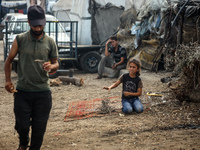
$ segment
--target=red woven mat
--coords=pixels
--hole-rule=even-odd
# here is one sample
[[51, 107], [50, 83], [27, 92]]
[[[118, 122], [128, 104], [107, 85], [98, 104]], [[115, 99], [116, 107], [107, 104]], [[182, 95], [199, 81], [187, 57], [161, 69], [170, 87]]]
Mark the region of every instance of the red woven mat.
[[[101, 107], [103, 98], [95, 98], [97, 99], [90, 100], [78, 101], [70, 102], [68, 107], [66, 115], [64, 121], [71, 121], [75, 120], [88, 118], [96, 116], [104, 116], [107, 114], [102, 114], [98, 112], [98, 109]], [[117, 97], [110, 97], [106, 99], [110, 99], [109, 104], [109, 105], [114, 111], [115, 112], [119, 110], [121, 110], [121, 97], [119, 96], [115, 96]]]

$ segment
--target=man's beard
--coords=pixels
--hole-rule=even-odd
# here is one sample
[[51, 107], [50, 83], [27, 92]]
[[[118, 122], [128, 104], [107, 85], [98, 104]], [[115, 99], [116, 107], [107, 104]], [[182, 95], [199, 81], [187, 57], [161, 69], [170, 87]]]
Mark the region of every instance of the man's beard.
[[36, 36], [40, 36], [43, 32], [43, 30], [39, 31], [33, 31], [32, 27], [31, 29], [31, 33]]

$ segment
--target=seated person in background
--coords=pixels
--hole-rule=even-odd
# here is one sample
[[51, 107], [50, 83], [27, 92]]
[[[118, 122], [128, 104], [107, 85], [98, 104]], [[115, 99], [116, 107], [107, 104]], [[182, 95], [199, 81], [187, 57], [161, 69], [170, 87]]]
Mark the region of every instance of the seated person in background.
[[[101, 79], [104, 72], [104, 68], [106, 67], [111, 68], [114, 70], [112, 74], [108, 75], [108, 77], [113, 78], [115, 78], [119, 76], [120, 70], [126, 68], [127, 58], [126, 52], [125, 48], [124, 48], [118, 44], [118, 40], [116, 36], [111, 36], [107, 42], [106, 41], [105, 50], [105, 57], [102, 57], [101, 61], [99, 63], [98, 70], [98, 74], [97, 79]], [[113, 57], [112, 58], [108, 56], [112, 53], [113, 53]], [[108, 48], [108, 44], [111, 43], [112, 46]]]

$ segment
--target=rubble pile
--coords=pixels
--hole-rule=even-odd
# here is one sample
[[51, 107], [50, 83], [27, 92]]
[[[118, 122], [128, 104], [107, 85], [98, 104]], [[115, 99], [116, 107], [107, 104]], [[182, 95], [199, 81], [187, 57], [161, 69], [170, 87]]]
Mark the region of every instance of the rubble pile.
[[200, 102], [200, 93], [199, 95], [200, 87], [200, 47], [197, 43], [193, 43], [190, 45], [181, 45], [180, 48], [177, 49], [175, 53], [175, 62], [176, 66], [174, 70], [174, 73], [180, 75], [179, 79], [173, 83], [172, 84], [171, 88], [177, 99], [178, 99], [181, 101], [187, 101]]
[[179, 79], [172, 84], [173, 91], [177, 98], [181, 101], [187, 100], [194, 101], [200, 101], [200, 96], [199, 92], [200, 88], [200, 79], [199, 74], [200, 66], [200, 48], [198, 44], [200, 43], [200, 3], [190, 0], [182, 1], [154, 0], [147, 0], [143, 2], [142, 7], [136, 12], [134, 6], [127, 10], [123, 13], [120, 19], [122, 21], [120, 27], [121, 27], [118, 33], [118, 36], [121, 42], [120, 44], [126, 48], [128, 55], [128, 59], [131, 59], [132, 57], [140, 59], [142, 64], [142, 68], [153, 71], [157, 71], [162, 69], [173, 72], [173, 76], [179, 77]]
[[111, 99], [107, 98], [103, 100], [102, 101], [102, 105], [97, 109], [100, 111], [97, 111], [101, 114], [109, 114], [114, 110], [110, 105], [109, 107], [110, 100]]

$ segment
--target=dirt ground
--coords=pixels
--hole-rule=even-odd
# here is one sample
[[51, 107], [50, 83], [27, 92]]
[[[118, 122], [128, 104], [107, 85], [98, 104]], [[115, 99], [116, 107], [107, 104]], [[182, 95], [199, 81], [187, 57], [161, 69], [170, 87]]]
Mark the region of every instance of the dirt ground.
[[[99, 80], [95, 79], [98, 74], [87, 74], [82, 71], [75, 71], [74, 76], [81, 78], [84, 78], [84, 85], [80, 87], [73, 85], [62, 85], [52, 87], [53, 104], [43, 144], [41, 149], [44, 150], [100, 150], [122, 150], [127, 149], [134, 150], [164, 150], [168, 149], [181, 150], [196, 150], [200, 149], [200, 104], [198, 103], [183, 102], [181, 103], [174, 98], [166, 83], [159, 82], [161, 78], [169, 76], [171, 73], [163, 71], [156, 73], [143, 70], [142, 69], [141, 76], [144, 86], [141, 101], [145, 109], [143, 113], [139, 114], [134, 113], [130, 115], [121, 116], [121, 112], [113, 114], [109, 114], [103, 117], [93, 117], [86, 119], [64, 122], [64, 118], [70, 101], [91, 100], [97, 98], [103, 98], [109, 96], [119, 96], [121, 93], [121, 85], [113, 90], [109, 94], [106, 90], [102, 90], [103, 86], [110, 86], [116, 79], [104, 78]], [[3, 59], [3, 52], [2, 41], [0, 41], [0, 80], [1, 84], [0, 89], [0, 150], [16, 150], [18, 146], [18, 135], [14, 129], [13, 96], [4, 90], [5, 78], [3, 68], [4, 64]], [[164, 97], [149, 97], [145, 94], [150, 91], [163, 93]], [[16, 73], [12, 71], [12, 81], [16, 84], [17, 77]]]

